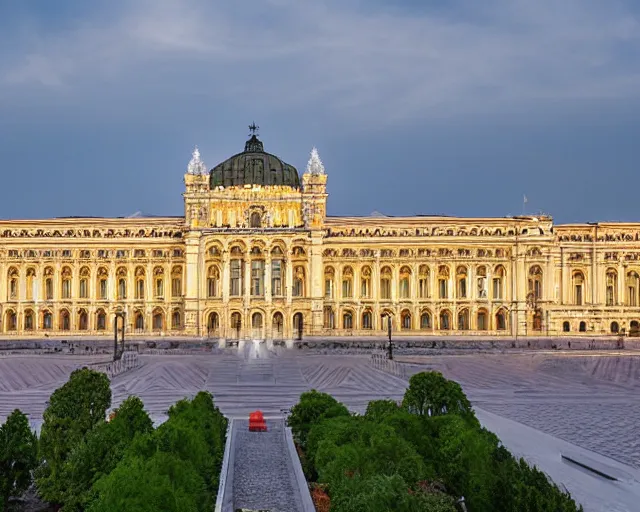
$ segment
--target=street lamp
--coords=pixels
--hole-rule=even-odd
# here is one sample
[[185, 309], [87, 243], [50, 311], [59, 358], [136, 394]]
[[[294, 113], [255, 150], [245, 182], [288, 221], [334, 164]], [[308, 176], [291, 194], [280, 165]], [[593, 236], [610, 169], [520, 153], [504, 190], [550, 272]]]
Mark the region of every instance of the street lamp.
[[388, 358], [389, 360], [393, 360], [393, 353], [392, 332], [392, 318], [391, 314], [388, 314], [387, 316], [388, 322], [387, 320], [388, 336]]
[[114, 361], [118, 359], [118, 319], [121, 318], [122, 320], [121, 338], [122, 344], [122, 352], [124, 352], [125, 328], [126, 312], [122, 311], [116, 311], [114, 319]]

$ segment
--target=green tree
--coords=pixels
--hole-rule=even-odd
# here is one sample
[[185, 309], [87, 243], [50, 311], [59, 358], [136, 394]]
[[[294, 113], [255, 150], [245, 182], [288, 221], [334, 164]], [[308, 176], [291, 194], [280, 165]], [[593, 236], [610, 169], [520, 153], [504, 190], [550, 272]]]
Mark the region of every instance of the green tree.
[[409, 386], [404, 395], [402, 405], [412, 413], [429, 417], [447, 414], [458, 414], [478, 424], [469, 401], [458, 383], [445, 379], [440, 372], [422, 372], [411, 376]]
[[365, 417], [373, 421], [380, 422], [384, 420], [385, 418], [394, 414], [400, 409], [398, 405], [395, 401], [387, 399], [388, 400], [378, 400], [370, 401], [366, 410]]
[[306, 445], [307, 436], [313, 425], [325, 419], [341, 416], [349, 416], [349, 412], [347, 408], [330, 395], [313, 390], [311, 390], [302, 394], [298, 403], [292, 409], [287, 421], [288, 426], [292, 427], [292, 432], [295, 439], [301, 446], [304, 449]]
[[120, 461], [136, 435], [153, 432], [152, 421], [144, 410], [144, 405], [138, 397], [130, 396], [117, 408], [110, 422], [100, 421], [71, 452], [65, 463], [62, 479], [66, 484], [62, 501], [66, 512], [85, 509], [91, 498], [91, 492], [93, 483], [103, 476], [110, 473]]
[[138, 457], [127, 457], [111, 472], [95, 483], [96, 499], [89, 505], [88, 512], [197, 512], [211, 509], [211, 499], [207, 492], [205, 482], [190, 463], [182, 460], [172, 454], [158, 451], [149, 459]]
[[40, 497], [53, 504], [63, 504], [67, 482], [64, 477], [65, 463], [71, 452], [83, 439], [86, 434], [98, 423], [104, 421], [106, 412], [111, 403], [111, 393], [109, 380], [105, 374], [84, 368], [72, 372], [69, 381], [52, 393], [48, 406], [44, 412], [39, 447], [43, 462], [36, 472], [36, 481]]
[[28, 418], [20, 411], [16, 409], [9, 416], [4, 424], [0, 428], [0, 509], [7, 511], [10, 497], [19, 497], [30, 485], [33, 471], [37, 464], [37, 438], [30, 428]]

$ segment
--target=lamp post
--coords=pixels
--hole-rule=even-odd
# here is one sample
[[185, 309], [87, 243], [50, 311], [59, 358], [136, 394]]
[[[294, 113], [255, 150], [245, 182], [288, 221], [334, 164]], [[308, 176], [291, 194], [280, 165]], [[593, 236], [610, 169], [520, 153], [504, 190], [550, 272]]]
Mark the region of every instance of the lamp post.
[[118, 319], [122, 318], [121, 340], [122, 344], [122, 348], [121, 352], [124, 352], [125, 328], [126, 312], [122, 311], [116, 311], [114, 319], [114, 361], [118, 359]]
[[393, 360], [393, 353], [392, 332], [392, 318], [390, 314], [388, 314], [387, 316], [388, 322], [387, 320], [388, 334], [388, 358], [389, 360]]

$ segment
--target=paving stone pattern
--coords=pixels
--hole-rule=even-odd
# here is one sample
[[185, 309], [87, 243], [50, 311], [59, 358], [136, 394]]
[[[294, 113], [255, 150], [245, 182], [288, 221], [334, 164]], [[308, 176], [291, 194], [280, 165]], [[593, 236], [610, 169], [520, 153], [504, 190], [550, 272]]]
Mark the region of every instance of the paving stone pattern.
[[235, 426], [238, 430], [236, 436], [235, 461], [233, 479], [234, 508], [244, 508], [253, 510], [266, 509], [272, 512], [295, 512], [303, 510], [284, 434], [284, 420], [267, 420], [268, 432], [249, 432], [248, 421], [237, 421]]

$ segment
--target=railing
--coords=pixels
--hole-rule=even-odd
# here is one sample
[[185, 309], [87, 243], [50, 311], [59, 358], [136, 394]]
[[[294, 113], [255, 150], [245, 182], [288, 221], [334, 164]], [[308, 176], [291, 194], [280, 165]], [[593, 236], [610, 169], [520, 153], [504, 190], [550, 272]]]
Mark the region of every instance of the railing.
[[402, 364], [394, 360], [389, 360], [386, 354], [379, 353], [375, 353], [371, 355], [370, 365], [375, 368], [390, 374], [404, 379], [407, 377], [406, 372], [406, 367]]

